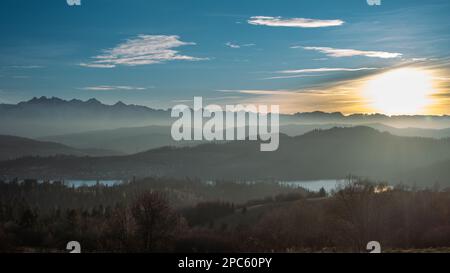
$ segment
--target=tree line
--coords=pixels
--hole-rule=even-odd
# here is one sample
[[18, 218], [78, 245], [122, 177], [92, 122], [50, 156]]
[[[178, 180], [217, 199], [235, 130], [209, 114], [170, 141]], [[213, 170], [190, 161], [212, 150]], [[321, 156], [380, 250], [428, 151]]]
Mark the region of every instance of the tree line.
[[330, 194], [324, 192], [310, 193], [302, 189], [287, 188], [275, 183], [242, 183], [223, 181], [211, 184], [192, 179], [148, 178], [141, 180], [110, 187], [99, 185], [91, 187], [68, 187], [59, 182], [38, 183], [34, 180], [0, 182], [0, 252], [63, 252], [68, 241], [79, 241], [84, 252], [302, 252], [329, 252], [364, 251], [368, 241], [379, 241], [384, 249], [405, 251], [413, 249], [450, 249], [450, 191], [436, 189], [430, 190], [419, 190], [400, 186], [393, 188], [358, 179]]

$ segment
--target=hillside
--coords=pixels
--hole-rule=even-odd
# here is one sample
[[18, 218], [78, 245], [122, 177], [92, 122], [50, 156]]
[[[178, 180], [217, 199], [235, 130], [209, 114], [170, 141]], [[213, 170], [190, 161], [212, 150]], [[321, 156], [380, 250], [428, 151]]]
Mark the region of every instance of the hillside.
[[[132, 154], [149, 150], [165, 146], [176, 146], [197, 145], [202, 142], [190, 142], [192, 141], [177, 142], [173, 140], [170, 134], [171, 126], [146, 126], [144, 127], [130, 127], [107, 130], [100, 130], [71, 134], [67, 134], [42, 137], [39, 140], [56, 142], [81, 149], [89, 149], [94, 148], [112, 150], [117, 150], [126, 154]], [[367, 126], [382, 132], [388, 132], [393, 135], [413, 137], [442, 138], [450, 137], [450, 129], [434, 129], [412, 128], [396, 128], [381, 124], [368, 124]], [[302, 135], [316, 129], [326, 130], [336, 127], [353, 127], [352, 125], [338, 124], [289, 124], [280, 126], [280, 132], [292, 137]]]
[[10, 136], [0, 135], [0, 161], [14, 159], [26, 156], [39, 156], [44, 157], [56, 155], [94, 156], [102, 156], [120, 154], [111, 150], [91, 149], [77, 149], [64, 145], [58, 143], [38, 141], [32, 139]]
[[[350, 174], [365, 176], [377, 179], [387, 179], [403, 182], [410, 177], [406, 175], [418, 169], [450, 159], [450, 139], [415, 138], [394, 136], [388, 133], [383, 133], [367, 127], [355, 127], [351, 128], [335, 128], [327, 130], [318, 130], [296, 137], [281, 135], [279, 151], [269, 153], [259, 152], [259, 142], [236, 141], [224, 144], [206, 144], [193, 147], [173, 148], [167, 147], [127, 156], [91, 158], [63, 157], [43, 159], [30, 158], [0, 163], [0, 172], [4, 175], [16, 175], [82, 178], [129, 178], [133, 176], [153, 176], [198, 177], [208, 179], [224, 178], [249, 180], [268, 179], [299, 180], [330, 179], [342, 178]], [[429, 183], [423, 178], [420, 183]], [[449, 183], [447, 179], [441, 183]]]
[[38, 139], [47, 141], [51, 141], [60, 143], [74, 147], [85, 149], [94, 147], [104, 149], [111, 149], [118, 150], [124, 153], [131, 154], [148, 150], [164, 146], [175, 145], [180, 144], [172, 140], [170, 133], [170, 127], [166, 126], [148, 126], [144, 127], [138, 127], [124, 128], [105, 130], [100, 130], [78, 133], [43, 137]]

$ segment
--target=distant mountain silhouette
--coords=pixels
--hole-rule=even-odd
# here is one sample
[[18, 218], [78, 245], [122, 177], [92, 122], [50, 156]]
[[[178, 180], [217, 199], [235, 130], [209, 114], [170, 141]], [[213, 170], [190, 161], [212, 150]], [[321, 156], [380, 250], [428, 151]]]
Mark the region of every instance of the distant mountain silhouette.
[[[331, 179], [342, 178], [350, 174], [364, 176], [376, 179], [388, 179], [392, 182], [403, 182], [408, 183], [411, 173], [420, 168], [424, 168], [450, 159], [450, 139], [439, 139], [394, 136], [388, 133], [383, 133], [368, 127], [354, 127], [350, 128], [334, 128], [327, 130], [315, 130], [301, 136], [293, 137], [281, 135], [279, 151], [273, 152], [259, 152], [259, 142], [239, 141], [222, 144], [205, 144], [194, 147], [173, 148], [167, 147], [127, 156], [91, 158], [63, 157], [43, 159], [29, 158], [0, 163], [0, 173], [4, 175], [20, 174], [31, 177], [50, 177], [89, 178], [93, 179], [102, 177], [115, 178], [129, 178], [133, 176], [153, 176], [198, 177], [206, 179], [230, 179], [253, 180], [261, 179], [296, 180]], [[442, 183], [449, 183], [450, 177], [441, 176]], [[420, 183], [435, 183], [422, 179]], [[449, 167], [441, 164], [440, 168]]]
[[[143, 106], [129, 105], [119, 102], [113, 105], [106, 105], [95, 99], [83, 101], [77, 99], [65, 100], [54, 97], [50, 98], [40, 97], [16, 104], [0, 104], [0, 134], [35, 138], [40, 137], [81, 133], [89, 131], [100, 131], [130, 127], [163, 126], [170, 126], [173, 120], [170, 116], [170, 110], [158, 110]], [[338, 112], [334, 113], [316, 112], [300, 113], [289, 115], [280, 115], [281, 126], [287, 126], [296, 125], [321, 127], [332, 124], [346, 126], [373, 124], [382, 124], [392, 127], [404, 127], [434, 129], [450, 128], [450, 116], [387, 116], [379, 114], [362, 114], [344, 115]], [[301, 129], [300, 133], [305, 133], [305, 130]]]
[[376, 129], [382, 132], [388, 132], [394, 135], [400, 136], [417, 137], [435, 138], [437, 139], [442, 138], [446, 138], [450, 137], [450, 128], [439, 129], [415, 128], [411, 127], [405, 128], [397, 128], [389, 126], [382, 124], [367, 124], [366, 126]]
[[408, 115], [388, 116], [381, 114], [358, 114], [344, 115], [338, 112], [333, 113], [329, 113], [318, 111], [314, 112], [308, 113], [297, 113], [285, 119], [286, 123], [301, 124], [338, 124], [355, 125], [382, 124], [393, 127], [401, 128], [405, 128], [409, 127], [414, 128], [422, 128], [435, 129], [450, 128], [450, 116], [445, 115], [441, 116], [421, 115]]
[[109, 150], [93, 149], [76, 149], [59, 143], [38, 141], [26, 138], [11, 136], [0, 135], [0, 161], [14, 159], [26, 156], [43, 156], [41, 157], [57, 155], [96, 156], [114, 155], [120, 153]]
[[163, 110], [156, 110], [143, 106], [129, 105], [119, 102], [113, 105], [106, 105], [95, 99], [90, 99], [86, 101], [77, 100], [75, 99], [68, 101], [53, 97], [52, 98], [40, 97], [16, 104], [0, 104], [0, 122], [2, 125], [0, 129], [0, 134], [16, 135], [30, 137], [35, 137], [60, 134], [74, 133], [93, 130], [99, 130], [148, 125], [165, 125], [169, 124], [170, 112]]
[[[417, 137], [434, 138], [438, 139], [442, 138], [446, 138], [450, 137], [450, 128], [440, 129], [414, 128], [398, 128], [378, 123], [370, 123], [359, 125], [368, 127], [373, 128], [381, 132], [388, 132], [393, 135], [400, 136]], [[284, 125], [280, 127], [280, 131], [290, 136], [296, 136], [301, 135], [316, 129], [330, 129], [334, 127], [355, 127], [351, 124], [327, 124], [314, 124], [304, 125], [294, 124]]]

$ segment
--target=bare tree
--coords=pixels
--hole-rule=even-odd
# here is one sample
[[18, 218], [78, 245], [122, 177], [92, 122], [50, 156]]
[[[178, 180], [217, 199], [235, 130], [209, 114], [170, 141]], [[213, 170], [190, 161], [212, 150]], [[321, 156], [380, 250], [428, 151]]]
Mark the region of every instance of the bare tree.
[[376, 230], [378, 227], [378, 208], [374, 205], [375, 191], [375, 186], [365, 181], [357, 180], [359, 181], [351, 181], [342, 189], [336, 192], [335, 197], [336, 198], [335, 211], [339, 225], [342, 229], [342, 235], [352, 247], [356, 251], [365, 251], [366, 243], [377, 238], [371, 238], [376, 234]]
[[137, 199], [133, 204], [131, 210], [133, 216], [136, 224], [136, 234], [142, 250], [152, 252], [165, 250], [169, 243], [174, 237], [180, 226], [181, 220], [179, 216], [173, 211], [164, 195], [158, 192], [147, 192], [138, 197]]

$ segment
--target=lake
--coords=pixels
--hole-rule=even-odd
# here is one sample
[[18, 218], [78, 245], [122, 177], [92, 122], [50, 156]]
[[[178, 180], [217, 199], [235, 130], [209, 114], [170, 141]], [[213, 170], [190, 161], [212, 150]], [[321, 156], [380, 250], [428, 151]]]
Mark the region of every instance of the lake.
[[[339, 180], [322, 180], [300, 181], [283, 181], [277, 182], [281, 185], [289, 187], [296, 188], [300, 187], [308, 190], [314, 192], [318, 192], [323, 187], [328, 194], [333, 190], [335, 190], [340, 186], [345, 185], [345, 183], [349, 181], [345, 179]], [[108, 186], [112, 186], [121, 184], [124, 182], [121, 180], [65, 180], [64, 183], [65, 186], [78, 188], [84, 186], [89, 186], [87, 187], [96, 186], [97, 182], [101, 185]], [[207, 184], [213, 185], [213, 182], [209, 181]]]
[[339, 186], [343, 186], [349, 181], [345, 179], [340, 179], [342, 180], [323, 180], [301, 181], [282, 181], [278, 182], [282, 185], [286, 185], [285, 186], [298, 188], [299, 187], [306, 189], [313, 192], [319, 192], [321, 188], [325, 188], [323, 189], [328, 193], [329, 193], [334, 190], [336, 190]]
[[98, 183], [97, 182], [101, 185], [108, 186], [112, 186], [117, 185], [122, 183], [122, 181], [120, 180], [65, 180], [64, 183], [67, 187], [74, 187], [76, 188], [84, 186], [94, 186]]

